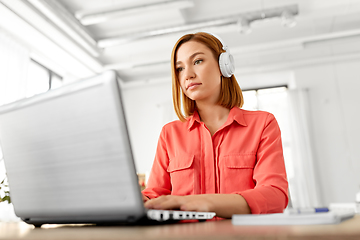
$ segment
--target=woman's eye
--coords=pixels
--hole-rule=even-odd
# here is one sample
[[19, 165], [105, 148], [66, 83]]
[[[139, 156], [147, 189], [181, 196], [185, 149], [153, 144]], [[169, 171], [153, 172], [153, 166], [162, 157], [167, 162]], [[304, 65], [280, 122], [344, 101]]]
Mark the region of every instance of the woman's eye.
[[177, 72], [181, 72], [183, 69], [183, 67], [179, 67], [175, 70], [177, 70]]
[[203, 60], [199, 59], [198, 61], [197, 59], [194, 63], [194, 65], [200, 64]]

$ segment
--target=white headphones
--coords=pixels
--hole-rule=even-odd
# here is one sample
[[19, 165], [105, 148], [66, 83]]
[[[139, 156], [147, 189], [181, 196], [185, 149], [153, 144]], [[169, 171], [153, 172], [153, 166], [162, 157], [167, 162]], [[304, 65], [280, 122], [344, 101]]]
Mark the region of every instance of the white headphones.
[[220, 70], [223, 76], [228, 78], [232, 76], [233, 75], [235, 70], [234, 59], [229, 50], [226, 44], [222, 41], [220, 37], [215, 34], [209, 32], [205, 32], [217, 38], [221, 43], [223, 47], [221, 48], [226, 52], [221, 53], [219, 57], [219, 62]]

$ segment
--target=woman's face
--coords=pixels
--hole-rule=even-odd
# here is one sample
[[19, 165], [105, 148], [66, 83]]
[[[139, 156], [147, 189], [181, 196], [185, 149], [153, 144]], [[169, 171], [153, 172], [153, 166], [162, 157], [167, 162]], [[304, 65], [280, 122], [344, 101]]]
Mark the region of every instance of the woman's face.
[[175, 66], [180, 84], [182, 90], [187, 97], [198, 102], [205, 102], [215, 104], [218, 102], [221, 86], [221, 75], [217, 59], [216, 60], [211, 50], [203, 44], [195, 41], [190, 41], [185, 43], [184, 43], [178, 48], [175, 62]]

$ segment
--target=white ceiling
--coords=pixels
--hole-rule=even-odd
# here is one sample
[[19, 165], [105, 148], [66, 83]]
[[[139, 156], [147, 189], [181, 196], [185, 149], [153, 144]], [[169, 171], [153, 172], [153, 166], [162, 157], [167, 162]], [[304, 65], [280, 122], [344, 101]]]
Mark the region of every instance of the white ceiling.
[[[152, 80], [168, 78], [170, 74], [170, 56], [173, 45], [179, 37], [188, 32], [210, 31], [220, 36], [229, 47], [235, 58], [237, 74], [247, 74], [256, 72], [267, 71], [320, 61], [336, 57], [357, 57], [360, 53], [360, 0], [186, 0], [42, 0], [0, 0], [0, 27], [18, 38], [32, 48], [32, 56], [61, 72], [76, 76], [99, 72], [105, 69], [116, 69], [123, 80], [128, 83], [143, 80]], [[264, 11], [269, 14], [274, 10], [293, 6], [297, 8], [296, 26], [292, 28], [283, 27], [278, 17], [254, 21], [250, 24], [252, 30], [251, 34], [241, 34], [235, 20], [242, 16], [249, 18]], [[32, 37], [39, 34], [36, 42]], [[1, 16], [8, 19], [5, 23]], [[45, 37], [40, 41], [40, 35]], [[71, 70], [72, 66], [78, 70]]]

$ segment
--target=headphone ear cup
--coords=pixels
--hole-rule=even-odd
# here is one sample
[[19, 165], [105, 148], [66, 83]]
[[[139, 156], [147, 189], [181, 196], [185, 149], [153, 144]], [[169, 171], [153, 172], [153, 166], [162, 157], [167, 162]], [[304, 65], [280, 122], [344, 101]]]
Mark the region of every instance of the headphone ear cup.
[[231, 77], [234, 73], [235, 68], [234, 64], [234, 60], [232, 55], [228, 52], [224, 52], [220, 54], [219, 58], [219, 62], [220, 70], [223, 76], [226, 77]]

